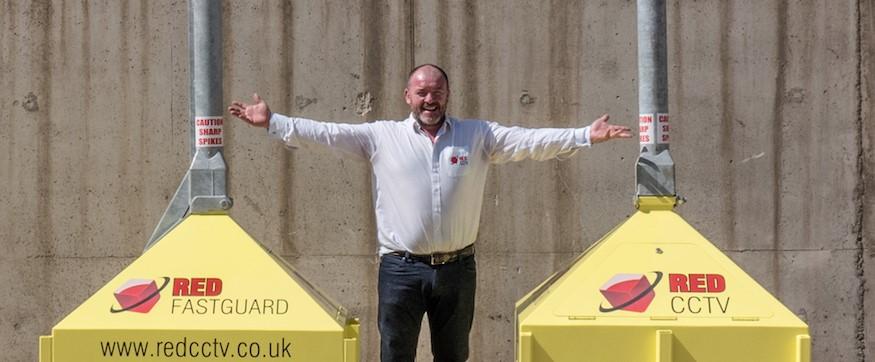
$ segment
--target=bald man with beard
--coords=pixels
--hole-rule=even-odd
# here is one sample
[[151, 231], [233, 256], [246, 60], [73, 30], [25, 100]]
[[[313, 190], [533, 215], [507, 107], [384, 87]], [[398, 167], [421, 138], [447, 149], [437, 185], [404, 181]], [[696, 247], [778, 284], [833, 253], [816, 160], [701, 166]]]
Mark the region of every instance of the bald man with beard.
[[317, 121], [272, 113], [266, 103], [255, 93], [252, 105], [234, 101], [228, 109], [231, 114], [253, 126], [267, 128], [270, 136], [280, 139], [291, 149], [304, 142], [328, 145], [369, 161], [372, 167], [372, 186], [380, 261], [378, 284], [378, 326], [381, 338], [381, 361], [414, 361], [422, 317], [428, 315], [434, 361], [466, 361], [469, 354], [469, 335], [473, 320], [476, 283], [476, 267], [474, 245], [477, 236], [485, 183], [489, 165], [528, 159], [540, 160], [569, 158], [580, 148], [605, 141], [632, 136], [630, 128], [607, 123], [607, 114], [583, 128], [538, 128], [506, 127], [494, 122], [474, 119], [457, 119], [446, 114], [450, 93], [449, 80], [445, 71], [433, 64], [422, 64], [411, 71], [403, 95], [411, 111], [406, 119], [399, 121], [377, 121], [360, 124], [345, 124]]

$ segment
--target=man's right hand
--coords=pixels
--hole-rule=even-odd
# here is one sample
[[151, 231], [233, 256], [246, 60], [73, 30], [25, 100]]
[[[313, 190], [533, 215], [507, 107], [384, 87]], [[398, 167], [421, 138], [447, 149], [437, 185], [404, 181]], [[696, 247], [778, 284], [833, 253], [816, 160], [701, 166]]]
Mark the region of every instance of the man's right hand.
[[632, 138], [631, 128], [607, 123], [609, 116], [606, 114], [594, 121], [590, 127], [590, 140], [592, 144], [595, 144], [613, 139], [626, 138]]
[[235, 100], [228, 108], [229, 113], [238, 118], [253, 126], [267, 128], [269, 125], [269, 121], [271, 114], [270, 109], [257, 93], [252, 96], [253, 104], [246, 104]]

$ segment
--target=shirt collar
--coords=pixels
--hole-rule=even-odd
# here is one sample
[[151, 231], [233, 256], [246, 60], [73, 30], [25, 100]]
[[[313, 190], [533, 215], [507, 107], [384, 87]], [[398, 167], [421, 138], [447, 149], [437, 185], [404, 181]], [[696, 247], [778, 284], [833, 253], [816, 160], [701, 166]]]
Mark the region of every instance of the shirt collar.
[[[443, 124], [437, 134], [440, 135], [446, 132], [448, 132], [454, 127], [455, 119], [445, 114], [445, 120]], [[410, 122], [411, 126], [415, 132], [422, 134], [424, 131], [414, 117], [412, 112], [408, 117], [407, 121]]]

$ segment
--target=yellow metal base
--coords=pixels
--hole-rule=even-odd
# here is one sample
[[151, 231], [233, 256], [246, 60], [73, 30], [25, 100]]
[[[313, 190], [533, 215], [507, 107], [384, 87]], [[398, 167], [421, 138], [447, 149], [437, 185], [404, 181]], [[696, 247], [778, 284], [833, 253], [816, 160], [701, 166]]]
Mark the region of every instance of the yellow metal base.
[[636, 198], [635, 207], [639, 210], [646, 212], [658, 210], [673, 210], [677, 203], [677, 198], [674, 196], [641, 196]]
[[518, 345], [517, 360], [521, 362], [540, 361], [630, 361], [682, 362], [705, 361], [784, 361], [807, 362], [810, 358], [810, 339], [806, 325], [672, 210], [673, 198], [658, 199], [642, 198], [638, 212], [582, 254], [568, 269], [558, 272], [516, 304]]
[[756, 326], [740, 327], [715, 326], [710, 328], [667, 325], [639, 326], [617, 326], [609, 327], [595, 323], [584, 323], [574, 326], [527, 326], [522, 334], [517, 360], [522, 362], [539, 361], [583, 361], [700, 362], [705, 361], [716, 362], [763, 361], [810, 362], [810, 340], [805, 327], [794, 331], [807, 334], [794, 335], [792, 329], [777, 331]]
[[189, 217], [53, 328], [52, 335], [40, 337], [40, 362], [64, 362], [134, 360], [139, 361], [252, 360], [275, 361], [334, 361], [351, 362], [359, 360], [359, 321], [348, 317], [345, 310], [316, 290], [280, 258], [272, 254], [248, 235], [227, 215]]

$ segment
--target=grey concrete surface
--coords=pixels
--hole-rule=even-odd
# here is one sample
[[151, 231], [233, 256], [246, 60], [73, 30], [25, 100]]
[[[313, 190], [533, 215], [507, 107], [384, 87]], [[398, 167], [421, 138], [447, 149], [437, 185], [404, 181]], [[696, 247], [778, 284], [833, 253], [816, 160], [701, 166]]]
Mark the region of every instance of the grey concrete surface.
[[[812, 341], [813, 361], [860, 361], [857, 357], [856, 331], [853, 326], [857, 311], [856, 301], [858, 284], [846, 282], [848, 275], [853, 275], [856, 270], [856, 250], [793, 250], [779, 251], [763, 250], [757, 251], [728, 252], [727, 254], [750, 275], [781, 301], [794, 313], [809, 325], [809, 331]], [[777, 278], [773, 277], [775, 261], [784, 272]], [[830, 268], [817, 268], [812, 265], [830, 265]], [[843, 328], [837, 328], [836, 323], [847, 323]], [[779, 290], [779, 286], [785, 286]]]
[[[875, 295], [870, 280], [875, 270], [875, 151], [875, 107], [871, 95], [875, 86], [875, 4], [872, 0], [812, 1], [672, 1], [668, 2], [670, 107], [679, 192], [690, 201], [677, 211], [811, 326], [814, 361], [867, 361], [875, 356]], [[5, 360], [35, 360], [38, 337], [138, 256], [189, 164], [187, 12], [186, 1], [4, 1], [0, 1], [0, 127], [0, 346]], [[246, 99], [257, 90], [277, 112], [341, 122], [404, 118], [407, 109], [401, 97], [407, 72], [414, 64], [437, 62], [450, 72], [452, 114], [532, 127], [584, 126], [605, 112], [617, 123], [636, 126], [635, 1], [381, 1], [358, 1], [225, 1], [225, 100]], [[633, 212], [635, 145], [632, 141], [599, 145], [565, 161], [515, 163], [493, 167], [488, 181], [478, 243], [479, 283], [471, 359], [475, 361], [513, 361], [513, 303]], [[289, 260], [299, 271], [362, 319], [362, 358], [377, 360], [375, 234], [367, 163], [319, 146], [289, 152], [259, 131], [231, 121], [225, 128], [234, 218], [254, 237]], [[428, 337], [422, 334], [419, 360], [429, 360]]]

